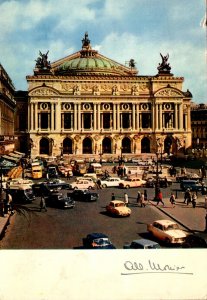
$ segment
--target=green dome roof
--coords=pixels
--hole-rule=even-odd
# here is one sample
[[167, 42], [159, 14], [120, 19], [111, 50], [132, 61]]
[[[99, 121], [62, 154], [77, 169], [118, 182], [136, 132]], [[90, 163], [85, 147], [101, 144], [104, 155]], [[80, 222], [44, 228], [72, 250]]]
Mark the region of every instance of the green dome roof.
[[85, 37], [82, 41], [82, 50], [54, 64], [53, 63], [54, 70], [55, 75], [116, 75], [114, 76], [121, 75], [132, 75], [138, 72], [128, 68], [104, 56], [99, 54], [98, 51], [92, 49], [90, 44], [90, 40], [88, 39], [88, 35], [86, 32]]

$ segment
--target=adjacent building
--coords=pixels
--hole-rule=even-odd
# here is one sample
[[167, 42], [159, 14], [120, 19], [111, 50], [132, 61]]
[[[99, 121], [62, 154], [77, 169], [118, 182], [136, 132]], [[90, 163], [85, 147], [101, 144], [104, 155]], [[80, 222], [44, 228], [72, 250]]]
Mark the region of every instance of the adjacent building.
[[175, 77], [171, 72], [171, 68], [168, 62], [169, 55], [161, 55], [161, 62], [158, 67], [157, 75], [147, 76], [138, 75], [138, 71], [135, 66], [135, 61], [131, 59], [128, 66], [123, 65], [93, 50], [87, 32], [82, 40], [82, 49], [79, 51], [52, 63], [48, 59], [48, 53], [40, 55], [37, 59], [33, 75], [27, 76], [28, 88], [28, 134], [32, 157], [43, 155], [47, 156], [72, 155], [87, 157], [103, 155], [113, 157], [117, 157], [121, 155], [132, 156], [154, 153], [174, 153], [183, 152], [191, 146], [191, 117], [190, 110], [192, 95], [189, 90], [183, 91], [184, 77]]
[[14, 131], [14, 115], [16, 103], [14, 99], [14, 96], [15, 88], [9, 76], [3, 66], [0, 63], [0, 154], [6, 154], [13, 151], [15, 146]]

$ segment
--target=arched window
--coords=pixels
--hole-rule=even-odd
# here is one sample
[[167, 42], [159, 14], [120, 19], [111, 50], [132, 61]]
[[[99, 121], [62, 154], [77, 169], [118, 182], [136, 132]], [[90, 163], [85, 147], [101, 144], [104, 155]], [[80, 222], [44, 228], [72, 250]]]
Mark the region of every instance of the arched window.
[[122, 143], [122, 153], [131, 153], [131, 141], [128, 137], [124, 137], [126, 138], [123, 138]]
[[170, 154], [171, 147], [172, 143], [172, 139], [169, 137], [167, 137], [164, 141], [164, 153]]
[[145, 137], [141, 140], [141, 153], [150, 153], [150, 142], [149, 138]]
[[105, 137], [102, 142], [102, 153], [112, 153], [111, 144], [111, 139], [107, 137]]
[[87, 139], [86, 137], [83, 141], [83, 154], [92, 154], [92, 143], [91, 139], [87, 137]]
[[40, 154], [45, 154], [49, 155], [49, 140], [46, 138], [42, 138], [40, 141], [40, 148], [39, 146], [40, 150]]
[[63, 154], [71, 154], [73, 153], [72, 148], [73, 143], [71, 139], [69, 138], [65, 138], [63, 141]]

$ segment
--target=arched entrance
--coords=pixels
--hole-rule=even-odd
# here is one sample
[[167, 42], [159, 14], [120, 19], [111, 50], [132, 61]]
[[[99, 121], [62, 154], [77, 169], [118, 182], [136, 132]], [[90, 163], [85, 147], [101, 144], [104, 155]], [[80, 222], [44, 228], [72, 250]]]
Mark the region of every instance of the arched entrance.
[[141, 140], [141, 153], [150, 153], [150, 142], [149, 138], [145, 137]]
[[111, 139], [107, 137], [105, 137], [102, 142], [102, 152], [105, 153], [111, 153]]
[[42, 138], [40, 141], [39, 147], [40, 151], [39, 150], [40, 154], [45, 154], [49, 155], [49, 140], [46, 138]]
[[164, 141], [164, 153], [167, 153], [169, 155], [171, 151], [169, 150], [171, 150], [172, 140], [170, 137], [167, 137]]
[[87, 139], [86, 137], [83, 141], [83, 154], [92, 154], [92, 143], [91, 139], [87, 137]]
[[73, 144], [71, 139], [69, 138], [65, 138], [63, 141], [63, 154], [72, 154], [72, 146]]
[[124, 137], [126, 138], [123, 138], [122, 143], [122, 153], [131, 153], [131, 141], [128, 137]]

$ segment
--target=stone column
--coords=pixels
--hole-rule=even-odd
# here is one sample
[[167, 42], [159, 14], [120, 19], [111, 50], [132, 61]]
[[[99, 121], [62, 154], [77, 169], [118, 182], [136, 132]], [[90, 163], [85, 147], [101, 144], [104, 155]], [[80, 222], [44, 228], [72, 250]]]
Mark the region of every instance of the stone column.
[[177, 131], [178, 128], [178, 113], [177, 104], [175, 104], [175, 125], [174, 126]]
[[74, 131], [77, 131], [77, 105], [78, 104], [74, 103]]
[[98, 123], [98, 131], [100, 131], [100, 105], [102, 104], [98, 103], [98, 113], [97, 117]]
[[36, 132], [38, 129], [38, 103], [37, 102], [33, 105], [35, 105], [35, 110], [34, 114], [35, 118], [35, 128], [34, 128]]
[[162, 108], [162, 104], [159, 105], [160, 111], [159, 117], [160, 125], [160, 130], [162, 130], [163, 126], [163, 122], [161, 121], [163, 121], [162, 117], [163, 119]]
[[156, 126], [155, 124], [156, 132], [159, 128], [159, 124], [158, 120], [159, 112], [159, 105], [157, 104], [155, 104], [155, 116], [156, 114], [155, 121]]
[[113, 130], [116, 130], [117, 129], [116, 122], [116, 104], [113, 104]]
[[132, 104], [132, 125], [131, 123], [132, 127], [132, 130], [135, 130], [135, 104]]
[[81, 103], [78, 103], [78, 125], [77, 130], [80, 131], [83, 125], [82, 123], [81, 125]]
[[34, 129], [34, 103], [32, 103], [34, 102], [30, 103], [31, 118], [31, 127], [30, 128], [32, 132]]
[[93, 114], [93, 121], [94, 119], [93, 124], [93, 130], [95, 130], [96, 132], [97, 128], [97, 120], [96, 115], [97, 105], [98, 104], [94, 103]]
[[136, 121], [137, 121], [136, 128], [139, 132], [140, 125], [139, 122], [139, 104], [136, 105], [137, 116]]
[[156, 121], [155, 112], [155, 105], [153, 102], [152, 104], [151, 119], [151, 123], [152, 131], [154, 132], [156, 128], [155, 119]]
[[60, 132], [62, 128], [60, 127], [62, 126], [61, 121], [61, 104], [59, 101], [55, 103], [55, 126], [54, 130]]
[[54, 131], [54, 126], [55, 128], [54, 123], [54, 103], [50, 103], [51, 105], [51, 131]]
[[120, 104], [117, 104], [117, 130], [120, 131]]
[[180, 121], [179, 126], [179, 130], [183, 130], [183, 108], [182, 104], [179, 104], [179, 123]]
[[191, 130], [191, 117], [190, 104], [187, 109], [187, 123], [185, 124], [187, 124], [186, 128], [188, 131]]

